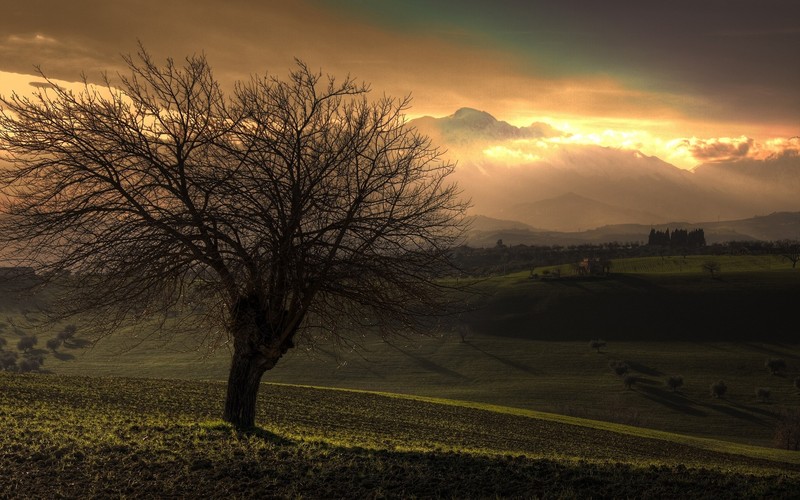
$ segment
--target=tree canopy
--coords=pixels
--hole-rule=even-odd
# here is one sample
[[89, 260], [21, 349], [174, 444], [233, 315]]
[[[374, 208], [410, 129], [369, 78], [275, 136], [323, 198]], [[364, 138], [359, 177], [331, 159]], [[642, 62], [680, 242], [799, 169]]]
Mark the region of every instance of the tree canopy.
[[0, 98], [0, 149], [11, 166], [0, 174], [3, 198], [0, 236], [19, 264], [33, 266], [41, 276], [60, 280], [65, 314], [96, 313], [95, 325], [110, 331], [126, 322], [178, 308], [232, 338], [233, 352], [225, 419], [239, 426], [253, 426], [256, 391], [261, 377], [301, 337], [320, 330], [343, 341], [366, 326], [407, 327], [420, 315], [433, 314], [448, 296], [439, 277], [448, 270], [450, 249], [460, 240], [466, 207], [455, 185], [446, 181], [454, 167], [430, 141], [404, 122], [410, 99], [369, 98], [370, 88], [349, 78], [340, 81], [313, 71], [299, 60], [287, 79], [254, 76], [225, 94], [204, 56], [188, 57], [182, 66], [171, 60], [160, 66], [144, 50], [126, 60], [129, 71], [74, 93], [53, 84], [28, 97], [15, 94]]

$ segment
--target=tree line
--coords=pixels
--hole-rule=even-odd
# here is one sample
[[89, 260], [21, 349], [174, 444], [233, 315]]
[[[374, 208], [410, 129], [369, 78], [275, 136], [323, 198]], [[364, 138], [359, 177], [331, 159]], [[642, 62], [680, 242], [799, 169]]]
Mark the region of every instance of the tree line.
[[612, 242], [593, 244], [567, 245], [499, 245], [489, 248], [481, 248], [461, 246], [452, 250], [452, 260], [463, 275], [474, 276], [482, 276], [530, 270], [536, 267], [558, 265], [578, 262], [585, 258], [605, 260], [641, 257], [665, 256], [669, 254], [718, 256], [723, 255], [778, 255], [790, 261], [794, 267], [800, 259], [800, 242], [793, 240], [780, 240], [776, 241], [737, 241], [721, 242], [692, 247], [688, 246], [650, 245], [639, 242]]
[[674, 248], [698, 248], [706, 245], [704, 230], [700, 228], [689, 231], [685, 229], [675, 229], [670, 233], [669, 227], [664, 231], [659, 231], [651, 229], [648, 239], [648, 246], [660, 246]]

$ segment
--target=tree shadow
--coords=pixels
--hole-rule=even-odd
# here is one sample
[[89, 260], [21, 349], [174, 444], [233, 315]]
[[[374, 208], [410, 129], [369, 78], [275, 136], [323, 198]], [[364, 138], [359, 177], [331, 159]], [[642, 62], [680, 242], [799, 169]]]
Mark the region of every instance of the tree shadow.
[[664, 288], [656, 284], [651, 280], [638, 277], [633, 275], [625, 274], [613, 274], [610, 278], [636, 291], [651, 292], [663, 292]]
[[80, 348], [84, 348], [88, 347], [92, 345], [92, 341], [85, 339], [70, 339], [64, 341], [63, 346], [66, 348], [73, 349]]
[[664, 373], [656, 369], [649, 367], [637, 362], [630, 361], [626, 361], [626, 363], [632, 370], [636, 371], [645, 375], [657, 377], [663, 376]]
[[479, 347], [466, 339], [463, 343], [482, 353], [487, 356], [492, 358], [510, 367], [531, 374], [536, 374], [537, 372], [527, 364], [502, 357], [487, 351], [483, 348]]
[[552, 285], [558, 285], [571, 288], [577, 288], [583, 290], [588, 290], [586, 286], [579, 280], [571, 277], [566, 277], [562, 278], [546, 280], [542, 280], [545, 282]]
[[244, 436], [252, 438], [256, 438], [269, 443], [282, 446], [294, 445], [296, 443], [289, 439], [262, 428], [257, 426], [249, 429], [241, 429], [236, 431], [239, 436]]
[[61, 361], [67, 361], [75, 359], [75, 356], [72, 354], [56, 351], [55, 350], [52, 354], [54, 358], [55, 358]]
[[[770, 424], [764, 420], [764, 419], [731, 406], [712, 403], [708, 403], [703, 406], [712, 410], [720, 412], [739, 419], [748, 421], [761, 426], [769, 426]], [[729, 400], [728, 404], [732, 404]]]
[[403, 349], [389, 342], [386, 342], [389, 346], [405, 355], [415, 362], [420, 367], [428, 371], [434, 372], [442, 375], [466, 381], [471, 379], [460, 373], [445, 367], [426, 358]]
[[641, 384], [652, 387], [660, 386], [662, 382], [654, 380], [653, 380], [646, 378], [639, 377], [635, 377], [636, 381], [634, 382], [637, 384]]
[[693, 402], [679, 393], [675, 392], [668, 392], [659, 387], [651, 386], [638, 386], [640, 394], [646, 398], [676, 411], [693, 416], [706, 416], [707, 413], [692, 406]]
[[[775, 348], [769, 347], [765, 345], [752, 342], [744, 342], [743, 345], [753, 350], [777, 357], [799, 359], [800, 355], [790, 352], [776, 350]], [[774, 344], [779, 347], [784, 347], [783, 345], [779, 344]]]
[[[765, 417], [776, 418], [780, 415], [777, 412], [767, 409], [756, 406], [745, 405], [734, 401], [728, 400], [728, 403], [738, 409], [751, 412], [756, 413]], [[771, 402], [761, 402], [758, 404], [771, 404]]]

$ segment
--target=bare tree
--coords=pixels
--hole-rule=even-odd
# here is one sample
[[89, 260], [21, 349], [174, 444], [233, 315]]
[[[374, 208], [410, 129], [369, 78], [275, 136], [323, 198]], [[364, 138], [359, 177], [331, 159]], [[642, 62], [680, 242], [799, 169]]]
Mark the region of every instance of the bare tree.
[[703, 263], [701, 267], [702, 269], [710, 274], [711, 278], [714, 278], [721, 270], [721, 266], [718, 261], [714, 260], [710, 260]]
[[776, 243], [779, 252], [782, 257], [788, 260], [792, 263], [792, 269], [795, 269], [798, 261], [800, 261], [800, 242], [792, 240], [781, 240]]
[[126, 57], [129, 74], [107, 77], [99, 88], [85, 82], [79, 93], [52, 85], [27, 98], [17, 95], [1, 98], [0, 149], [12, 167], [2, 173], [3, 210], [0, 237], [26, 263], [64, 289], [63, 315], [94, 313], [92, 323], [108, 333], [121, 325], [178, 310], [234, 344], [223, 419], [239, 427], [253, 427], [259, 381], [298, 340], [324, 334], [342, 342], [365, 327], [380, 325], [384, 334], [410, 326], [415, 318], [436, 313], [447, 297], [445, 281], [437, 279], [447, 268], [450, 249], [459, 241], [466, 205], [447, 178], [454, 168], [428, 140], [404, 123], [409, 99], [368, 98], [370, 88], [349, 78], [339, 81], [312, 71], [300, 61], [287, 79], [252, 77], [226, 97], [203, 56], [190, 57], [182, 67], [169, 60], [161, 67], [142, 48], [136, 57]]

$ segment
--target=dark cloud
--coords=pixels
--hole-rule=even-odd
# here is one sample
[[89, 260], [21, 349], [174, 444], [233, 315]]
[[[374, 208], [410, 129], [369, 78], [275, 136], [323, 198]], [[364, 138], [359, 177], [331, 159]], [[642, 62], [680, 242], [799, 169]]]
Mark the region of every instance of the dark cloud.
[[562, 0], [558, 2], [503, 0], [488, 3], [481, 0], [443, 0], [432, 4], [426, 0], [410, 0], [400, 3], [351, 0], [319, 0], [319, 4], [344, 4], [396, 28], [420, 32], [445, 27], [466, 37], [474, 44], [491, 44], [516, 54], [529, 73], [557, 75], [607, 74], [639, 89], [693, 96], [691, 102], [682, 104], [686, 115], [701, 114], [711, 119], [735, 121], [754, 117], [796, 126], [800, 108], [800, 66], [796, 49], [800, 46], [800, 2], [785, 0], [677, 0], [666, 2], [631, 0]]
[[683, 141], [687, 148], [694, 158], [701, 162], [724, 161], [728, 161], [747, 157], [754, 143], [753, 139], [743, 137], [736, 139], [710, 139], [704, 140], [696, 139]]
[[35, 82], [29, 82], [29, 85], [35, 88], [40, 89], [47, 89], [56, 88], [56, 85], [53, 84], [48, 82], [37, 82], [33, 81]]

